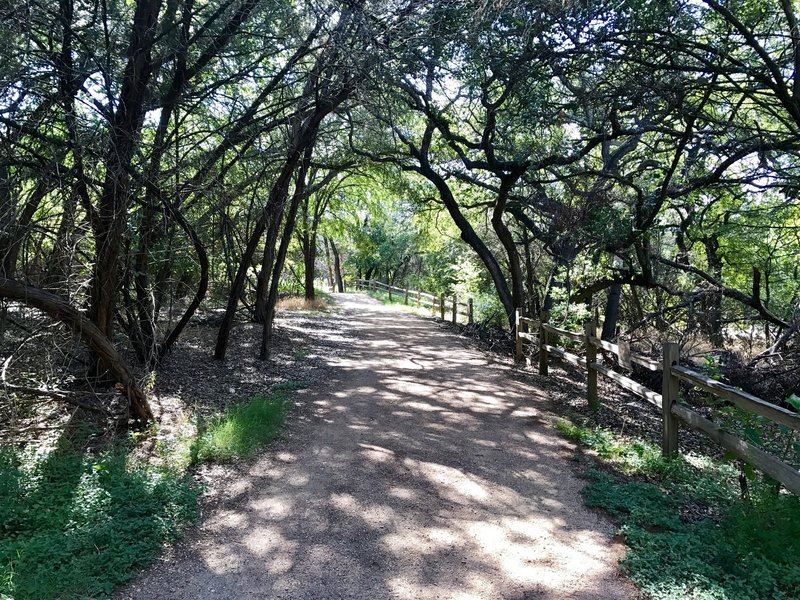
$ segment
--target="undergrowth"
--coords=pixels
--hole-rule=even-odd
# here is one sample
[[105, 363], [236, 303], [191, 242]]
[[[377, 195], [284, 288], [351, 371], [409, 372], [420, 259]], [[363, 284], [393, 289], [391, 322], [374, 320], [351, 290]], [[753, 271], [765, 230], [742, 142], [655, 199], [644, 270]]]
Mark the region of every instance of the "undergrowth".
[[[87, 454], [79, 435], [72, 440], [65, 436], [55, 450], [45, 454], [0, 449], [0, 600], [31, 600], [105, 597], [132, 576], [136, 569], [153, 561], [162, 551], [164, 544], [176, 538], [183, 524], [195, 518], [199, 487], [193, 483], [186, 469], [203, 461], [225, 461], [252, 456], [278, 434], [289, 408], [289, 392], [301, 386], [291, 383], [276, 386], [269, 395], [252, 397], [248, 402], [231, 407], [200, 430], [196, 437], [177, 441], [169, 449], [155, 450], [172, 455], [160, 467], [129, 456], [130, 445], [149, 435], [147, 431], [132, 433], [127, 447], [122, 443], [103, 453]], [[185, 444], [187, 460], [180, 457]]]
[[602, 428], [561, 421], [555, 427], [591, 450], [602, 460], [601, 467], [589, 469], [584, 495], [586, 505], [605, 509], [617, 520], [629, 548], [621, 566], [647, 597], [659, 600], [691, 598], [700, 600], [777, 599], [800, 598], [800, 565], [795, 558], [800, 555], [800, 499], [792, 495], [776, 492], [772, 482], [757, 478], [749, 480], [747, 497], [742, 497], [737, 471], [732, 464], [694, 456], [671, 459], [663, 459], [658, 448], [644, 441], [624, 438]]
[[259, 395], [242, 404], [235, 405], [225, 410], [223, 414], [207, 423], [200, 424], [197, 438], [192, 448], [192, 462], [216, 461], [223, 462], [241, 458], [249, 458], [278, 435], [290, 406], [288, 395], [290, 391], [298, 389], [300, 385], [293, 383], [286, 383], [275, 387], [269, 395]]
[[297, 311], [326, 312], [330, 309], [330, 305], [334, 302], [331, 294], [315, 288], [315, 300], [307, 300], [303, 295], [299, 294], [290, 295], [279, 300], [276, 307], [277, 311]]
[[194, 518], [198, 488], [185, 476], [173, 471], [132, 464], [121, 449], [98, 455], [84, 455], [66, 444], [44, 456], [28, 456], [9, 451], [0, 452], [0, 599], [83, 598], [105, 596], [130, 577], [134, 568], [151, 562], [160, 552], [165, 542], [175, 539], [181, 524]]

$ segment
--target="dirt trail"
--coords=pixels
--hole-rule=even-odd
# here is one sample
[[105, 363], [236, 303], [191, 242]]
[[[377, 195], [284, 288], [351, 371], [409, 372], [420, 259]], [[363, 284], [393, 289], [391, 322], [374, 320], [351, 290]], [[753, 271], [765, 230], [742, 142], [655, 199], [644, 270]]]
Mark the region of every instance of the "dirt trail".
[[568, 462], [569, 445], [544, 425], [542, 393], [508, 377], [508, 365], [487, 365], [487, 358], [431, 322], [387, 308], [364, 296], [342, 295], [337, 300], [343, 332], [353, 339], [347, 352], [327, 360], [327, 383], [307, 392], [308, 420], [294, 419], [282, 440], [259, 460], [241, 469], [225, 488], [223, 497], [201, 524], [180, 543], [170, 558], [155, 565], [120, 593], [119, 598], [153, 598], [452, 599], [617, 599], [638, 597], [634, 587], [617, 572], [618, 547], [612, 543], [613, 526], [581, 505], [580, 486]]

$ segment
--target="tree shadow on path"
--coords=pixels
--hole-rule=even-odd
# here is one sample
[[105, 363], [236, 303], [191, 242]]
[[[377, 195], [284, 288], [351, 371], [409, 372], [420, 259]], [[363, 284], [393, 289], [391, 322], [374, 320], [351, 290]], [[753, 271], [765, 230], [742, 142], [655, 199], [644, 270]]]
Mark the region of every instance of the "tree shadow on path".
[[[303, 401], [313, 408], [310, 421], [292, 424], [280, 443], [233, 482], [220, 506], [180, 547], [175, 561], [165, 562], [142, 576], [120, 596], [137, 598], [454, 598], [546, 598], [636, 598], [636, 590], [616, 572], [619, 549], [612, 544], [613, 527], [582, 505], [579, 481], [570, 470], [567, 444], [544, 424], [542, 392], [509, 377], [507, 368], [491, 367], [480, 353], [464, 348], [459, 338], [420, 318], [400, 314], [359, 296], [342, 295], [339, 300], [345, 333], [356, 340], [346, 353], [330, 358], [325, 389], [306, 390]], [[316, 334], [336, 336], [336, 331], [321, 328]]]

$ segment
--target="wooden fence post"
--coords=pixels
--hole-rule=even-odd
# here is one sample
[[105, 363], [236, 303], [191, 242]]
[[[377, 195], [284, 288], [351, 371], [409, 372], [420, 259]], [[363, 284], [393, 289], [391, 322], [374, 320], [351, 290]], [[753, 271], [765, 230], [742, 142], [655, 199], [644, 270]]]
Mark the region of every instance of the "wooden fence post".
[[445, 319], [445, 298], [444, 294], [440, 294], [439, 302], [440, 310], [440, 319], [443, 320]]
[[468, 310], [468, 324], [473, 324], [474, 320], [473, 309], [473, 299], [470, 297], [467, 302]]
[[416, 292], [416, 303], [417, 307], [421, 307], [421, 292], [422, 291], [418, 290]]
[[523, 339], [520, 334], [522, 325], [521, 316], [521, 309], [516, 307], [515, 312], [515, 349], [514, 354], [515, 362], [519, 363], [524, 361], [523, 343]]
[[431, 299], [430, 297], [431, 305], [431, 316], [434, 317], [436, 316], [437, 299], [435, 294], [431, 293]]
[[409, 301], [409, 291], [408, 287], [405, 288], [404, 303], [406, 305], [408, 305]]
[[662, 402], [663, 424], [662, 451], [663, 455], [669, 457], [678, 456], [678, 420], [672, 412], [673, 405], [677, 402], [680, 388], [679, 379], [673, 375], [671, 369], [673, 365], [678, 363], [680, 356], [680, 349], [678, 343], [663, 343], [663, 357]]
[[542, 311], [541, 316], [541, 320], [539, 328], [539, 375], [548, 376], [548, 354], [545, 347], [548, 343], [548, 335], [544, 327], [548, 320], [549, 316], [547, 311]]
[[597, 330], [597, 326], [594, 321], [590, 320], [584, 323], [584, 337], [587, 372], [587, 398], [589, 407], [596, 411], [599, 407], [599, 403], [597, 387], [597, 370], [591, 366], [597, 361], [597, 348], [591, 343], [590, 338], [596, 337]]
[[457, 295], [454, 294], [453, 298], [452, 313], [452, 322], [453, 324], [457, 324]]

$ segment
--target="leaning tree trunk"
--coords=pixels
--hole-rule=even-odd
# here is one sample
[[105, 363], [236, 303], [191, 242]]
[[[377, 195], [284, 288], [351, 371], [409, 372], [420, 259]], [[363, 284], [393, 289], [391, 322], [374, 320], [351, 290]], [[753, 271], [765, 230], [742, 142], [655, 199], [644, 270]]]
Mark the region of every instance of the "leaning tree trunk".
[[263, 236], [269, 222], [277, 220], [286, 198], [291, 179], [300, 157], [299, 148], [297, 148], [290, 155], [271, 190], [270, 195], [240, 260], [238, 269], [230, 290], [226, 310], [218, 333], [214, 357], [219, 360], [224, 359], [236, 309], [245, 284], [246, 277], [259, 242]]
[[430, 165], [427, 155], [420, 152], [415, 156], [419, 162], [419, 167], [414, 169], [432, 183], [437, 189], [439, 196], [459, 230], [461, 239], [473, 249], [486, 268], [493, 282], [500, 301], [504, 308], [507, 320], [513, 332], [515, 324], [515, 309], [513, 297], [501, 267], [495, 256], [475, 231], [471, 224], [463, 214], [446, 180]]
[[130, 407], [138, 421], [145, 422], [153, 420], [153, 414], [145, 395], [135, 380], [127, 365], [118, 353], [109, 339], [99, 328], [68, 302], [55, 294], [0, 276], [0, 297], [19, 302], [42, 311], [51, 317], [63, 323], [83, 339], [93, 354], [99, 357], [108, 368], [129, 400]]
[[294, 229], [298, 207], [305, 193], [306, 175], [313, 153], [313, 144], [307, 148], [299, 171], [295, 188], [286, 218], [283, 233], [278, 250], [276, 254], [270, 280], [269, 291], [262, 333], [262, 339], [259, 356], [260, 360], [268, 360], [270, 356], [275, 310], [277, 304], [280, 279], [288, 249]]

